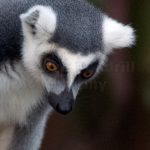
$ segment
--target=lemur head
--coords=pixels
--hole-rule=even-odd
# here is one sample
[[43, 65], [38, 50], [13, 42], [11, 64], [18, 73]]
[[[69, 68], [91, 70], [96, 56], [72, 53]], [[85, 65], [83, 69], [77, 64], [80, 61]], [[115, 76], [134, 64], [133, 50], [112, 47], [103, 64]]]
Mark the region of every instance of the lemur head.
[[75, 6], [61, 6], [52, 8], [51, 6], [43, 6], [39, 5], [29, 9], [26, 13], [20, 15], [22, 26], [24, 39], [22, 57], [23, 55], [23, 63], [25, 67], [28, 71], [37, 81], [41, 83], [45, 90], [47, 94], [46, 98], [54, 109], [60, 113], [65, 114], [71, 111], [72, 107], [77, 95], [79, 89], [82, 84], [94, 78], [101, 69], [105, 61], [108, 54], [115, 48], [130, 47], [134, 42], [134, 31], [130, 26], [126, 26], [108, 17], [95, 8], [88, 4], [82, 3], [81, 0], [79, 4], [75, 3]]

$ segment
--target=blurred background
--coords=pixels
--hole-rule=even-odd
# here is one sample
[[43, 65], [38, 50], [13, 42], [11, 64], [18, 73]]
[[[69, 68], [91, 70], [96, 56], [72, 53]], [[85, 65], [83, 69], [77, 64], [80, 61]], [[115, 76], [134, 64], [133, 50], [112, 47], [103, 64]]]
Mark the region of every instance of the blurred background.
[[103, 71], [96, 80], [84, 87], [80, 92], [73, 112], [67, 116], [62, 116], [56, 113], [53, 114], [49, 120], [46, 130], [45, 137], [43, 143], [42, 150], [131, 150], [150, 150], [150, 66], [150, 0], [88, 0], [98, 7], [99, 7], [110, 16], [126, 24], [130, 24], [135, 28], [137, 37], [137, 44], [131, 49], [116, 50], [113, 54], [109, 56], [109, 60], [105, 66]]

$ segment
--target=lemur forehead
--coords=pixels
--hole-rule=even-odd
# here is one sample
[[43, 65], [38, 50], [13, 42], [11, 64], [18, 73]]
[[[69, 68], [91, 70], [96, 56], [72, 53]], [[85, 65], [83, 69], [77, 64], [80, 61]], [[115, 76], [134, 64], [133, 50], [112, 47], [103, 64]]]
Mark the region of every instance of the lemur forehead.
[[81, 52], [79, 53], [85, 54], [101, 50], [102, 48], [102, 33], [101, 29], [102, 19], [102, 15], [99, 10], [88, 4], [83, 3], [83, 1], [72, 1], [73, 4], [69, 4], [65, 3], [68, 1], [64, 1], [63, 5], [54, 5], [52, 6], [55, 11], [57, 14], [57, 23], [54, 35], [53, 36], [50, 40], [50, 42], [52, 42], [56, 43], [62, 47], [64, 47], [70, 50], [75, 53]]
[[63, 63], [67, 68], [72, 70], [73, 72], [77, 72], [87, 67], [89, 66], [87, 65], [89, 65], [97, 60], [98, 62], [100, 55], [100, 53], [98, 52], [93, 53], [85, 55], [82, 55], [82, 53], [74, 53], [70, 51], [69, 50], [64, 48], [59, 48], [61, 49], [57, 49], [56, 52], [61, 59]]

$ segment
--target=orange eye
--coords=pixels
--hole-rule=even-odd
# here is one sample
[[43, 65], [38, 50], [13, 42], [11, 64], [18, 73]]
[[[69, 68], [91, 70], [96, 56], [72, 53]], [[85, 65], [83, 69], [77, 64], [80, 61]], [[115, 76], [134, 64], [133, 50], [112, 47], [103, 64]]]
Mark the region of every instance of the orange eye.
[[58, 70], [58, 69], [57, 65], [51, 62], [47, 62], [46, 65], [46, 69], [50, 72], [54, 72]]
[[83, 77], [89, 79], [87, 78], [91, 78], [94, 74], [94, 72], [90, 70], [87, 70], [83, 72], [82, 75]]

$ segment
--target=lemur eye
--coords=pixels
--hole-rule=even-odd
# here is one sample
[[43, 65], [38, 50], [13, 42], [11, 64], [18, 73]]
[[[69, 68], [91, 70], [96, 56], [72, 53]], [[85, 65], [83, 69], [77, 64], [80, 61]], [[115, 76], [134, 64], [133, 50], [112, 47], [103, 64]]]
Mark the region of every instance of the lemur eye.
[[46, 69], [50, 72], [54, 72], [58, 70], [58, 66], [54, 63], [49, 61], [49, 62], [46, 63]]
[[95, 73], [91, 70], [86, 70], [81, 73], [81, 74], [83, 78], [87, 79], [91, 78], [94, 74]]

